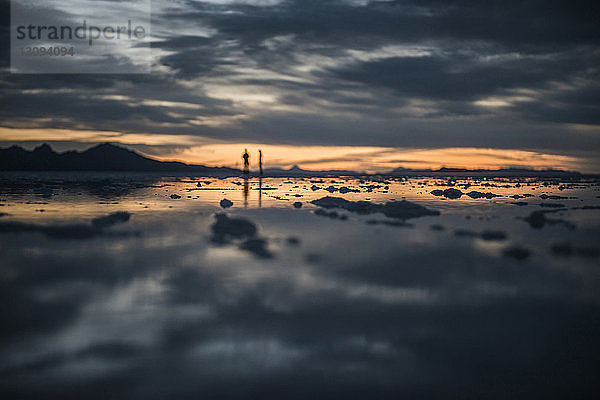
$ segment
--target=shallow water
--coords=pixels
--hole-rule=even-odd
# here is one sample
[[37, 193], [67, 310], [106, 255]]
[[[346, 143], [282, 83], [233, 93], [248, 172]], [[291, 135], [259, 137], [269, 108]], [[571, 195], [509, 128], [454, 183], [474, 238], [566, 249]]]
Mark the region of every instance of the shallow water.
[[[146, 175], [82, 174], [0, 174], [0, 280], [2, 331], [0, 345], [0, 393], [9, 397], [118, 398], [331, 398], [465, 398], [596, 397], [600, 328], [600, 209], [600, 187], [596, 181], [571, 182], [503, 179], [471, 181], [427, 178], [364, 180], [349, 178], [332, 179], [155, 177]], [[441, 213], [398, 222], [379, 213], [364, 215], [338, 209], [336, 218], [319, 215], [311, 201], [327, 196], [378, 203], [405, 199]], [[229, 218], [241, 218], [256, 227], [256, 234], [216, 240], [215, 214], [225, 212]], [[450, 188], [493, 193], [500, 197], [448, 199], [430, 192]], [[91, 221], [124, 210], [132, 216], [100, 227]], [[542, 227], [526, 219], [533, 211], [545, 211]], [[218, 203], [226, 197], [234, 204], [225, 210]], [[341, 186], [359, 191], [339, 194]], [[563, 211], [547, 204], [563, 204]]]

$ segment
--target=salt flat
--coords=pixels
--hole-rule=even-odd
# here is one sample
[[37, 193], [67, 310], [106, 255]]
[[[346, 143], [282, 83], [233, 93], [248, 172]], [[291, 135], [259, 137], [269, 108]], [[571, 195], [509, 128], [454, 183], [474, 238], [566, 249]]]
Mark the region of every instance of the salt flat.
[[2, 333], [0, 344], [0, 387], [3, 393], [51, 394], [74, 398], [85, 388], [87, 398], [126, 398], [247, 397], [250, 392], [265, 397], [305, 398], [316, 392], [330, 397], [425, 398], [527, 397], [531, 395], [585, 394], [594, 388], [600, 349], [596, 344], [600, 331], [600, 247], [600, 187], [594, 179], [575, 181], [520, 179], [455, 180], [451, 178], [218, 178], [99, 174], [13, 174], [0, 175], [0, 280]]

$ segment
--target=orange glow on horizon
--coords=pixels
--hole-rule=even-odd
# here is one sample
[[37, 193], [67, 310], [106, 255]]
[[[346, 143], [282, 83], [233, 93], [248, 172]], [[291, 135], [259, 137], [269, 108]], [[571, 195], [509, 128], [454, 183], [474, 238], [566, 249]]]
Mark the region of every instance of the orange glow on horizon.
[[59, 141], [93, 145], [102, 142], [120, 143], [135, 149], [136, 145], [155, 146], [154, 151], [145, 155], [164, 161], [181, 161], [187, 163], [241, 168], [241, 154], [246, 147], [251, 154], [251, 169], [258, 169], [258, 150], [262, 149], [264, 157], [264, 168], [289, 168], [295, 165], [308, 170], [349, 170], [371, 172], [385, 172], [400, 167], [414, 169], [437, 169], [442, 167], [476, 169], [493, 169], [513, 167], [524, 167], [536, 169], [561, 169], [598, 173], [600, 166], [595, 159], [588, 159], [564, 155], [548, 154], [540, 152], [513, 149], [463, 148], [417, 149], [369, 146], [318, 146], [264, 145], [256, 143], [216, 143], [214, 139], [187, 135], [128, 133], [104, 131], [86, 131], [62, 129], [21, 129], [0, 127], [0, 140], [6, 143]]
[[175, 152], [157, 157], [157, 159], [211, 165], [222, 165], [232, 167], [240, 167], [242, 150], [247, 147], [251, 154], [251, 168], [257, 168], [258, 149], [263, 150], [264, 168], [289, 168], [295, 165], [307, 170], [348, 170], [372, 172], [384, 172], [400, 167], [412, 169], [436, 169], [441, 168], [494, 169], [514, 167], [523, 167], [537, 169], [553, 169], [579, 170], [582, 165], [582, 160], [571, 156], [554, 155], [522, 150], [506, 150], [479, 148], [406, 149], [385, 147], [349, 146], [310, 146], [264, 145], [248, 143], [238, 144], [213, 144], [191, 147]]

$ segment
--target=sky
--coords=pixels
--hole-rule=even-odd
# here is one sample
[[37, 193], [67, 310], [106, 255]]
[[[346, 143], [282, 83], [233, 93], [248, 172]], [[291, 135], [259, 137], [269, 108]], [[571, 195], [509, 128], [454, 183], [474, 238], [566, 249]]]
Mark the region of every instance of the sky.
[[152, 0], [151, 73], [139, 74], [11, 74], [8, 1], [0, 0], [1, 14], [0, 115], [0, 147], [15, 144], [30, 148], [46, 141], [58, 150], [83, 149], [102, 142], [118, 143], [159, 159], [232, 166], [239, 165], [241, 152], [247, 146], [253, 155], [262, 147], [268, 167], [288, 167], [295, 164], [308, 169], [337, 168], [378, 171], [396, 168], [435, 168], [439, 167], [494, 168], [521, 166], [600, 172], [600, 6], [591, 1], [471, 1], [265, 0]]

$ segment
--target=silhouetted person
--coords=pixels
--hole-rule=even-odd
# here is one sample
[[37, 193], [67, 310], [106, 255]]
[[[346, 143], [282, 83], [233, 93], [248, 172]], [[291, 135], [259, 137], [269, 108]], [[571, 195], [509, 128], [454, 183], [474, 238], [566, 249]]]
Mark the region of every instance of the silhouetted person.
[[242, 156], [243, 162], [243, 174], [248, 175], [249, 173], [249, 160], [250, 156], [247, 150], [246, 148]]
[[262, 175], [263, 175], [262, 158], [262, 150], [259, 149], [258, 153], [259, 155], [259, 174]]

